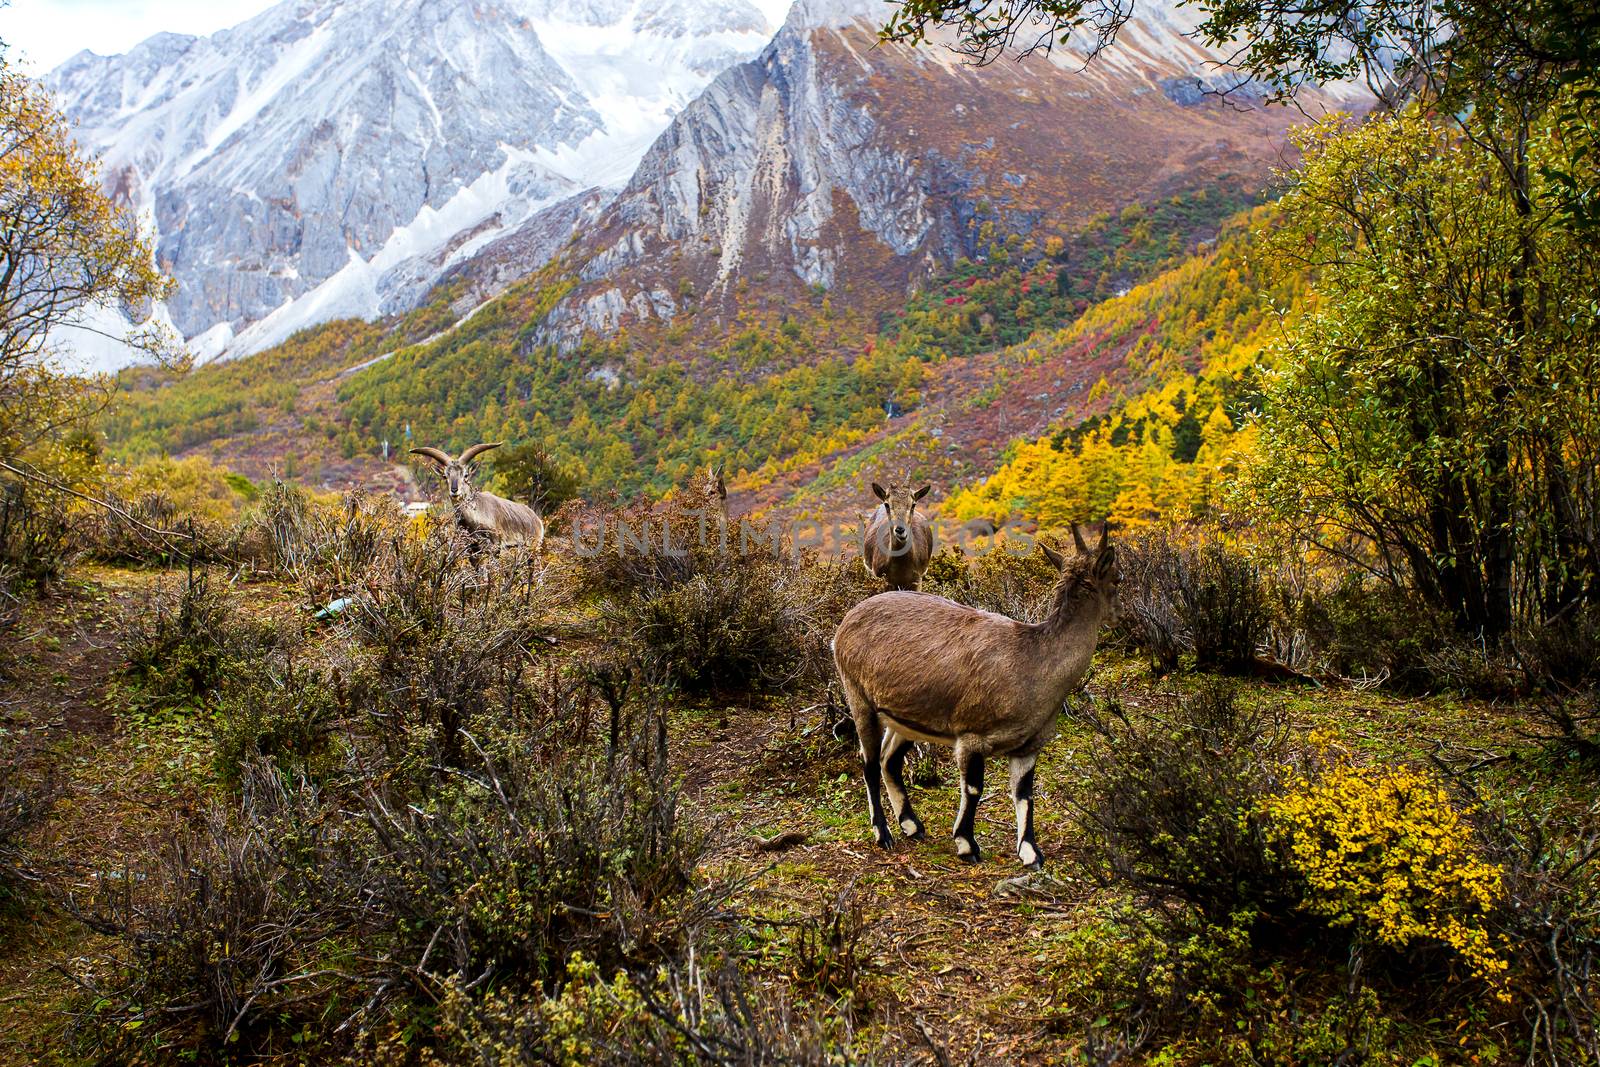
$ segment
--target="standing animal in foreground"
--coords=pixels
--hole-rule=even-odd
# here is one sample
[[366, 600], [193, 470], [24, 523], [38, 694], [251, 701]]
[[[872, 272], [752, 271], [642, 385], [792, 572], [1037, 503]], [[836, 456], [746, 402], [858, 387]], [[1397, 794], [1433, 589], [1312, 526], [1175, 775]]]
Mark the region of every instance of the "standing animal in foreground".
[[536, 552], [541, 548], [545, 531], [545, 523], [531, 507], [473, 487], [471, 481], [472, 469], [469, 465], [479, 454], [501, 446], [499, 442], [475, 444], [453, 460], [445, 451], [429, 447], [413, 448], [411, 452], [430, 461], [446, 484], [458, 527], [472, 535], [475, 545], [481, 541], [525, 545]]
[[928, 484], [907, 495], [898, 485], [889, 491], [873, 482], [872, 490], [881, 503], [872, 516], [864, 533], [863, 562], [870, 574], [886, 580], [891, 590], [917, 590], [933, 555], [933, 530], [926, 518], [916, 513], [916, 504], [930, 491]]
[[902, 592], [881, 593], [857, 605], [843, 618], [833, 643], [835, 662], [859, 738], [872, 827], [878, 844], [888, 849], [894, 843], [880, 802], [880, 784], [886, 778], [893, 817], [906, 836], [920, 837], [924, 826], [912, 809], [903, 776], [904, 758], [915, 740], [952, 746], [963, 789], [953, 835], [959, 856], [974, 863], [981, 857], [973, 829], [988, 756], [1003, 756], [1009, 760], [1011, 797], [1015, 808], [1017, 857], [1030, 868], [1043, 866], [1033, 830], [1033, 781], [1037, 754], [1053, 738], [1064, 699], [1080, 687], [1091, 663], [1100, 627], [1114, 609], [1119, 576], [1113, 551], [1104, 533], [1092, 554], [1074, 527], [1079, 554], [1068, 561], [1041, 543], [1041, 549], [1060, 571], [1047, 616], [1040, 623], [1025, 623], [929, 594]]

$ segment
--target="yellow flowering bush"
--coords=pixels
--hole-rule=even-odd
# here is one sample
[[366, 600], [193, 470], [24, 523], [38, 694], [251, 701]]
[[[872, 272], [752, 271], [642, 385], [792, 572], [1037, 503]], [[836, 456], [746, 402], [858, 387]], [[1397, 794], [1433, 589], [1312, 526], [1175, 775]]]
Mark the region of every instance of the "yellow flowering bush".
[[1334, 767], [1314, 779], [1300, 777], [1287, 791], [1263, 801], [1268, 840], [1282, 851], [1285, 859], [1305, 880], [1308, 891], [1301, 907], [1339, 927], [1350, 927], [1378, 943], [1398, 948], [1429, 942], [1449, 946], [1482, 980], [1501, 984], [1509, 964], [1487, 928], [1486, 918], [1506, 897], [1501, 870], [1481, 857], [1461, 816], [1440, 784], [1412, 769], [1377, 769], [1345, 765]]

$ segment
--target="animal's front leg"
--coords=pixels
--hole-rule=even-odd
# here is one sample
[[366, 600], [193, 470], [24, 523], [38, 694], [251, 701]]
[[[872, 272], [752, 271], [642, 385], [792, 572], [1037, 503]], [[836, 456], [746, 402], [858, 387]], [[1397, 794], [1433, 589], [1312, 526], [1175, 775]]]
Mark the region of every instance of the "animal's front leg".
[[1017, 853], [1022, 864], [1035, 870], [1043, 868], [1042, 857], [1035, 842], [1033, 820], [1033, 792], [1037, 755], [1012, 756], [1009, 761], [1010, 775], [1010, 792], [1015, 809], [1017, 825]]
[[975, 836], [975, 818], [983, 790], [984, 768], [984, 754], [975, 746], [961, 738], [955, 746], [955, 758], [961, 782], [960, 804], [953, 834], [958, 855], [968, 862], [976, 863], [982, 858]]

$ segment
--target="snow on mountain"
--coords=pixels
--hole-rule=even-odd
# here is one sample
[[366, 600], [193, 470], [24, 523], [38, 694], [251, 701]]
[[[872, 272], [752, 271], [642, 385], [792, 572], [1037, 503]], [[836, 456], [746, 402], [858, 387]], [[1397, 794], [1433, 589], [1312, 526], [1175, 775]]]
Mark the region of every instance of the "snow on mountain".
[[[758, 52], [771, 35], [766, 13], [746, 0], [286, 0], [255, 18], [206, 38], [160, 33], [119, 57], [80, 53], [45, 78], [87, 147], [101, 155], [108, 188], [134, 205], [156, 236], [159, 258], [180, 284], [165, 312], [202, 357], [258, 351], [311, 324], [342, 315], [370, 316], [407, 307], [437, 278], [486, 247], [528, 226], [586, 189], [620, 187], [661, 130], [720, 72]], [[116, 358], [98, 350], [82, 356], [104, 364]]]
[[[640, 321], [670, 319], [677, 311], [671, 293], [694, 292], [705, 324], [739, 309], [744, 280], [761, 279], [759, 299], [782, 302], [816, 286], [838, 291], [859, 307], [889, 308], [919, 279], [962, 256], [979, 257], [987, 250], [986, 222], [1020, 234], [1074, 228], [1095, 214], [1219, 182], [1257, 186], [1283, 158], [1286, 131], [1301, 115], [1242, 97], [1228, 104], [1205, 94], [1203, 87], [1234, 82], [1221, 67], [1223, 56], [1192, 39], [1186, 11], [1156, 0], [1141, 3], [1112, 46], [1086, 65], [1087, 48], [1078, 41], [1026, 60], [976, 68], [937, 41], [917, 48], [881, 43], [876, 36], [885, 12], [881, 0], [797, 0], [780, 32], [756, 58], [726, 70], [675, 118], [642, 159], [632, 178], [584, 235], [582, 283], [549, 317], [539, 336], [563, 344]], [[1340, 103], [1336, 95], [1304, 94], [1307, 109]]]

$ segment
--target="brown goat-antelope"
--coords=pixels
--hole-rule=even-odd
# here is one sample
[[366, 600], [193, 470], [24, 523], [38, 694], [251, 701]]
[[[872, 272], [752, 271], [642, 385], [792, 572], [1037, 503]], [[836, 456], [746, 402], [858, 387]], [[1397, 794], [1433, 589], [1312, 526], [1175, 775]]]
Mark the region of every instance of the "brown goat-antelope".
[[704, 472], [699, 488], [705, 502], [707, 513], [720, 518], [725, 521], [728, 516], [728, 493], [725, 480], [725, 462], [719, 462], [714, 465], [708, 465]]
[[926, 485], [909, 494], [897, 486], [888, 491], [874, 482], [871, 489], [881, 502], [869, 521], [863, 538], [863, 563], [869, 573], [886, 581], [891, 590], [917, 590], [933, 554], [933, 530], [926, 518], [916, 513], [916, 504], [929, 492], [930, 486]]
[[1060, 571], [1048, 613], [1040, 623], [1025, 623], [929, 594], [906, 592], [881, 593], [855, 606], [842, 620], [833, 643], [835, 662], [859, 737], [872, 830], [880, 847], [892, 847], [893, 841], [881, 803], [880, 788], [886, 778], [893, 817], [906, 836], [921, 836], [924, 826], [911, 807], [903, 776], [904, 758], [915, 740], [952, 746], [962, 787], [954, 834], [958, 855], [975, 863], [980, 855], [974, 828], [987, 757], [1008, 757], [1011, 795], [1017, 819], [1017, 856], [1026, 867], [1043, 866], [1033, 831], [1033, 779], [1037, 755], [1055, 734], [1057, 717], [1066, 698], [1081, 685], [1090, 665], [1102, 623], [1113, 609], [1119, 577], [1113, 549], [1103, 532], [1098, 548], [1091, 553], [1074, 527], [1079, 554], [1068, 561], [1041, 543], [1040, 547]]
[[472, 535], [474, 541], [491, 539], [501, 544], [522, 544], [536, 552], [541, 548], [545, 530], [544, 522], [531, 507], [473, 487], [471, 483], [472, 461], [483, 452], [499, 447], [501, 443], [481, 443], [469, 447], [454, 459], [440, 449], [428, 447], [415, 448], [410, 451], [428, 460], [445, 481], [458, 527]]

